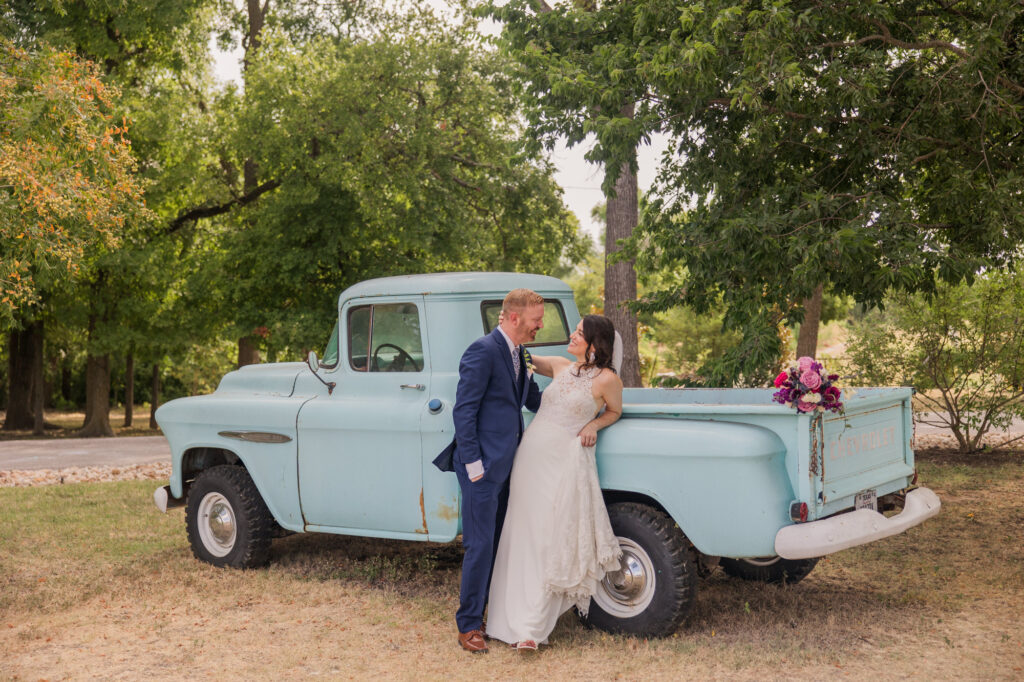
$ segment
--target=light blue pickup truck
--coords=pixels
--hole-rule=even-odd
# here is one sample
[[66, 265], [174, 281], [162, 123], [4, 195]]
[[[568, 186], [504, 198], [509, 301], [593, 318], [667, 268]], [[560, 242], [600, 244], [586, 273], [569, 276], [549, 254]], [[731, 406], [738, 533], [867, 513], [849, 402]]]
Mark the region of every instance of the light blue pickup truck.
[[[255, 364], [227, 374], [213, 394], [170, 401], [159, 409], [156, 417], [171, 446], [173, 470], [169, 483], [153, 495], [160, 510], [185, 505], [188, 537], [195, 556], [212, 564], [244, 568], [265, 564], [272, 539], [283, 531], [318, 532], [446, 543], [460, 535], [460, 491], [455, 475], [437, 470], [430, 462], [453, 438], [452, 412], [461, 354], [470, 343], [495, 327], [503, 296], [514, 287], [529, 287], [546, 298], [545, 326], [531, 347], [535, 354], [562, 354], [579, 318], [570, 287], [554, 277], [506, 273], [453, 273], [376, 279], [350, 287], [338, 298], [338, 320], [319, 361], [313, 352], [306, 363]], [[771, 401], [772, 389], [626, 389], [622, 419], [600, 433], [596, 458], [610, 517], [623, 549], [621, 570], [605, 578], [587, 616], [593, 625], [611, 631], [658, 637], [671, 634], [685, 618], [696, 597], [697, 579], [720, 566], [730, 575], [752, 580], [797, 582], [810, 572], [820, 556], [899, 533], [938, 513], [941, 502], [931, 490], [916, 486], [912, 439], [911, 388], [861, 389], [845, 402], [845, 413], [806, 415]]]

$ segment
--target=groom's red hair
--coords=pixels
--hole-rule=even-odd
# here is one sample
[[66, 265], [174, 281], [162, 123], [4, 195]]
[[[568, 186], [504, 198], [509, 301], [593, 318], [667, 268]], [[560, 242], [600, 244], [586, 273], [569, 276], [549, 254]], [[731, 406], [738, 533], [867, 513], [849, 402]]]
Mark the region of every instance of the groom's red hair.
[[530, 306], [544, 303], [543, 297], [530, 289], [524, 288], [518, 288], [509, 292], [503, 300], [503, 309], [506, 313], [514, 311], [520, 313]]

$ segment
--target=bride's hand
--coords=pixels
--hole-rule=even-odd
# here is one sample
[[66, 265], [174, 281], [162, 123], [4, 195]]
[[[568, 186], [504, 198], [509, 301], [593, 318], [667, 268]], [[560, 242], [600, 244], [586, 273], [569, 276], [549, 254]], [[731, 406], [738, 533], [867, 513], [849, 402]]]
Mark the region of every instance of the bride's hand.
[[590, 447], [596, 445], [597, 433], [597, 429], [591, 421], [581, 429], [578, 435], [579, 435], [581, 442], [584, 447]]

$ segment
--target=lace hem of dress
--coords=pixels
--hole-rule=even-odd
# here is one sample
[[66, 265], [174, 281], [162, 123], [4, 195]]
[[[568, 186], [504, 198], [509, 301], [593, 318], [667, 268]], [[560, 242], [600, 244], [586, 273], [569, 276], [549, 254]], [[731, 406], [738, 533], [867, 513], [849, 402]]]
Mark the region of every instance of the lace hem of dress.
[[553, 507], [552, 531], [545, 569], [545, 589], [552, 594], [565, 595], [583, 615], [587, 614], [591, 598], [606, 573], [620, 570], [619, 560], [622, 553], [610, 523], [597, 476], [593, 447], [584, 447], [577, 442], [573, 455], [580, 458], [574, 469], [576, 481], [565, 481]]

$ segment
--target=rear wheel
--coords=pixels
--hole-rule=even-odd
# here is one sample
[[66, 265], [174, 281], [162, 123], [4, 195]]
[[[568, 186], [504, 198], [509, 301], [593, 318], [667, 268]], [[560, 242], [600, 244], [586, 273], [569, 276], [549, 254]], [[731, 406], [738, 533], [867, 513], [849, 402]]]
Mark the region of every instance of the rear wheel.
[[228, 566], [236, 568], [249, 568], [263, 565], [267, 562], [270, 544], [276, 529], [275, 522], [247, 471], [241, 466], [221, 465], [202, 471], [189, 489], [186, 510], [187, 533], [193, 553], [197, 558], [217, 566]]
[[719, 563], [728, 575], [748, 580], [775, 583], [795, 584], [808, 575], [818, 562], [818, 558], [789, 560], [776, 556], [774, 557], [735, 559], [731, 558], [721, 558]]
[[665, 637], [676, 631], [691, 610], [696, 597], [696, 570], [688, 550], [688, 543], [682, 532], [667, 515], [651, 507], [636, 503], [617, 503], [609, 506], [608, 511], [612, 527], [619, 540], [623, 553], [620, 570], [605, 576], [591, 601], [587, 624], [609, 632], [654, 637]]

